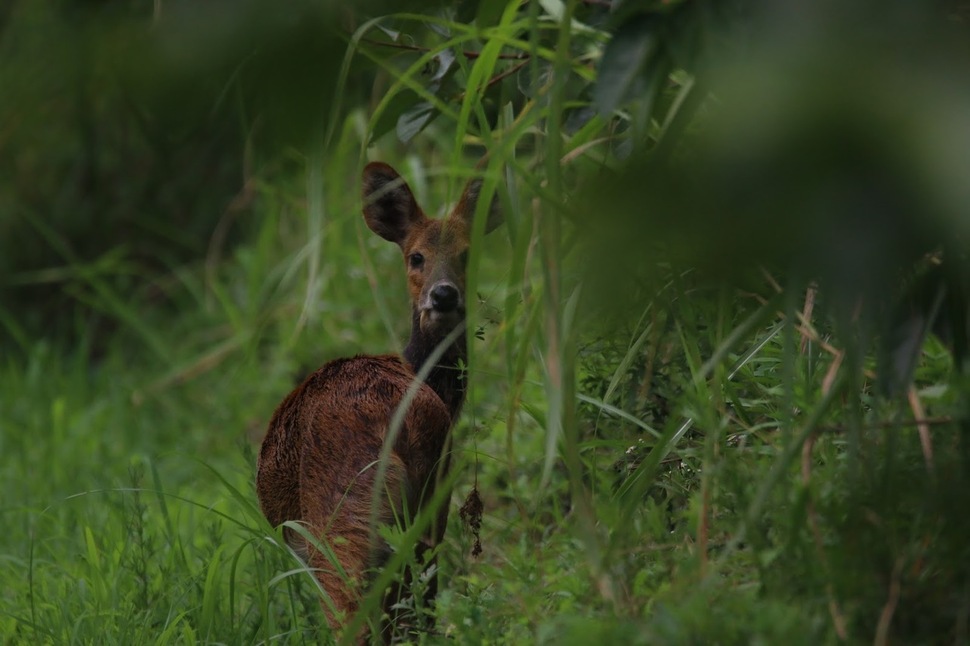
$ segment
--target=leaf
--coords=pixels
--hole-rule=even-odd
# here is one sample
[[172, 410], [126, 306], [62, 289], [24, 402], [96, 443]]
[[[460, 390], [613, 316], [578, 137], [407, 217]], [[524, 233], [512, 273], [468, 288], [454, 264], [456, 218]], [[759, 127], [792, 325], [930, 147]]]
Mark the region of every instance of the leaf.
[[428, 28], [442, 37], [446, 39], [451, 38], [452, 34], [450, 29], [446, 25], [432, 21], [429, 21], [427, 24]]
[[[407, 92], [402, 95], [408, 97], [406, 101], [399, 101], [396, 96], [377, 124], [382, 128], [375, 127], [375, 132], [382, 134], [387, 131], [382, 127], [389, 127], [390, 119], [396, 119], [396, 134], [402, 143], [408, 142], [424, 128], [439, 112], [431, 102], [425, 100], [412, 104], [414, 92]], [[426, 78], [430, 76], [426, 89], [429, 93], [440, 97], [443, 87], [450, 88], [453, 84], [454, 71], [458, 68], [455, 63], [457, 57], [453, 49], [447, 48], [438, 52], [422, 73]]]
[[631, 89], [639, 79], [643, 71], [660, 49], [661, 41], [656, 29], [656, 19], [639, 15], [620, 27], [608, 44], [601, 60], [598, 72], [598, 80], [594, 90], [594, 103], [602, 115], [607, 116], [620, 106], [630, 94]]
[[371, 133], [371, 137], [374, 142], [395, 127], [402, 115], [413, 107], [418, 99], [417, 95], [413, 92], [409, 91], [404, 91], [399, 93], [393, 97], [374, 125]]
[[406, 143], [419, 133], [431, 120], [438, 112], [430, 102], [426, 101], [422, 101], [400, 115], [397, 122], [396, 129], [396, 133], [398, 138], [402, 143]]
[[[401, 32], [391, 29], [378, 22], [376, 26], [378, 31], [375, 33], [382, 33], [387, 36], [390, 42], [398, 42], [401, 36]], [[374, 34], [370, 37], [374, 40]]]
[[935, 268], [918, 280], [908, 291], [890, 322], [890, 327], [883, 342], [883, 356], [882, 365], [879, 371], [879, 377], [886, 394], [893, 395], [905, 391], [911, 382], [928, 332], [938, 327], [941, 310], [947, 295], [945, 276], [940, 268]]
[[541, 62], [537, 64], [531, 64], [524, 66], [516, 75], [517, 90], [527, 98], [534, 98], [538, 96], [542, 93], [543, 89], [548, 83], [553, 74], [553, 64]]
[[568, 14], [570, 18], [570, 28], [574, 33], [582, 32], [595, 33], [596, 31], [587, 25], [577, 20], [567, 8], [566, 4], [560, 0], [539, 0], [539, 4], [547, 14], [557, 22], [561, 23]]
[[569, 110], [566, 114], [566, 118], [562, 128], [567, 134], [572, 135], [579, 131], [597, 115], [596, 110], [590, 106], [582, 106], [575, 109]]
[[[444, 49], [435, 56], [437, 67], [431, 79], [434, 84], [440, 82], [451, 69], [456, 59], [455, 53], [450, 49]], [[431, 89], [437, 93], [437, 85]]]

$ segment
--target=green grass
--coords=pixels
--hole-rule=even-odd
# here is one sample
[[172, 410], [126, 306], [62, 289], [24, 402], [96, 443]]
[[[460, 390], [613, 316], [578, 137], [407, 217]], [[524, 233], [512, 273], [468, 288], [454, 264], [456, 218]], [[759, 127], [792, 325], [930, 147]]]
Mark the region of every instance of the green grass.
[[[305, 374], [333, 357], [400, 350], [409, 324], [400, 252], [368, 231], [360, 217], [359, 172], [364, 158], [387, 160], [402, 172], [429, 213], [439, 213], [487, 149], [485, 192], [499, 190], [507, 225], [487, 238], [475, 229], [468, 287], [480, 306], [470, 309], [470, 391], [455, 437], [454, 490], [441, 567], [436, 633], [417, 638], [427, 643], [672, 644], [966, 643], [970, 638], [970, 554], [966, 545], [970, 449], [964, 433], [967, 389], [947, 350], [932, 336], [921, 349], [912, 399], [879, 394], [874, 357], [861, 329], [835, 325], [822, 307], [799, 322], [805, 294], [799, 282], [764, 272], [738, 286], [646, 256], [601, 288], [599, 270], [618, 260], [588, 244], [602, 214], [580, 212], [627, 138], [642, 138], [665, 154], [699, 105], [682, 70], [631, 110], [570, 125], [570, 111], [591, 106], [587, 94], [607, 33], [578, 23], [565, 30], [539, 14], [557, 7], [574, 18], [581, 4], [552, 2], [494, 13], [484, 29], [439, 16], [400, 15], [397, 22], [421, 36], [429, 51], [388, 51], [360, 39], [363, 57], [380, 70], [372, 109], [333, 110], [324, 147], [251, 162], [246, 179], [254, 207], [229, 225], [241, 243], [221, 245], [215, 235], [206, 256], [145, 277], [131, 267], [122, 247], [91, 263], [62, 254], [66, 298], [80, 305], [62, 326], [75, 334], [45, 340], [3, 309], [0, 320], [11, 339], [0, 360], [0, 643], [18, 644], [321, 643], [329, 640], [317, 585], [258, 512], [253, 483], [257, 448], [275, 406]], [[372, 140], [411, 92], [441, 114], [404, 147], [389, 134]], [[428, 90], [427, 69], [452, 46], [481, 53], [454, 61], [461, 96]], [[457, 510], [474, 489], [484, 502], [480, 557]], [[524, 59], [534, 74], [528, 92], [492, 81]], [[915, 420], [931, 420], [932, 464], [927, 463]], [[387, 531], [400, 556], [411, 552], [412, 534]]]
[[[442, 553], [443, 588], [438, 605], [439, 629], [458, 643], [585, 643], [590, 639], [646, 643], [817, 643], [837, 640], [829, 606], [834, 600], [853, 641], [872, 635], [894, 575], [905, 581], [894, 619], [955, 637], [965, 592], [959, 585], [962, 544], [965, 472], [956, 436], [936, 433], [935, 478], [928, 474], [904, 403], [886, 402], [837, 380], [834, 400], [820, 393], [834, 356], [822, 345], [808, 342], [805, 353], [790, 353], [790, 331], [774, 311], [731, 296], [658, 301], [623, 329], [595, 327], [580, 337], [576, 439], [581, 481], [576, 484], [558, 457], [545, 475], [547, 410], [538, 345], [518, 384], [509, 381], [504, 364], [508, 325], [528, 329], [527, 320], [489, 325], [477, 347], [469, 404], [455, 433], [459, 459], [454, 507], [476, 482], [485, 504], [482, 557], [471, 557], [471, 535], [454, 513]], [[91, 364], [84, 347], [64, 350], [38, 341], [26, 356], [8, 355], [2, 368], [4, 527], [0, 572], [4, 601], [0, 632], [8, 643], [315, 643], [326, 634], [314, 583], [282, 549], [254, 506], [254, 451], [271, 411], [306, 367], [333, 354], [395, 347], [378, 319], [366, 278], [349, 270], [335, 289], [347, 302], [321, 301], [295, 342], [293, 333], [307, 278], [266, 288], [267, 267], [286, 262], [283, 248], [255, 243], [228, 259], [213, 290], [235, 295], [212, 305], [191, 295], [201, 267], [182, 272], [184, 313], [144, 321], [172, 351], [166, 363], [143, 351], [137, 331], [123, 331], [110, 353]], [[924, 353], [918, 376], [931, 417], [951, 406], [949, 354], [932, 342]], [[799, 446], [790, 443], [807, 430], [818, 430], [808, 486], [799, 476]], [[260, 331], [247, 329], [242, 311], [255, 296], [270, 304]], [[482, 288], [502, 290], [502, 263], [483, 253]], [[382, 256], [374, 261], [387, 289], [397, 281], [399, 258]], [[320, 253], [341, 248], [349, 268], [359, 263], [357, 246], [329, 237]], [[392, 293], [381, 293], [392, 316], [402, 305]], [[343, 227], [353, 239], [357, 214], [348, 211]], [[209, 344], [232, 346], [212, 359]], [[812, 524], [820, 526], [821, 545], [812, 537]]]
[[[872, 635], [895, 571], [906, 583], [896, 615], [954, 636], [965, 591], [939, 584], [959, 580], [962, 521], [964, 471], [956, 436], [936, 432], [935, 478], [927, 473], [905, 403], [883, 402], [847, 379], [835, 383], [835, 399], [820, 394], [834, 356], [819, 344], [809, 343], [804, 354], [789, 352], [791, 331], [770, 308], [746, 326], [758, 305], [732, 296], [658, 301], [623, 329], [595, 327], [579, 336], [576, 446], [581, 480], [574, 483], [554, 441], [552, 468], [545, 473], [549, 405], [543, 386], [542, 344], [533, 342], [519, 382], [509, 381], [503, 344], [529, 333], [528, 318], [508, 322], [497, 306], [505, 280], [501, 250], [482, 254], [480, 282], [493, 318], [476, 348], [469, 403], [455, 434], [459, 458], [454, 507], [476, 482], [485, 504], [482, 557], [471, 557], [471, 535], [454, 512], [442, 554], [443, 588], [438, 604], [439, 628], [460, 643], [584, 643], [589, 639], [659, 643], [816, 643], [836, 640], [828, 605], [835, 599], [853, 639]], [[309, 279], [285, 249], [261, 240], [237, 250], [208, 288], [201, 284], [202, 267], [183, 269], [172, 295], [181, 313], [144, 314], [144, 323], [171, 351], [165, 362], [144, 351], [138, 331], [122, 330], [108, 354], [92, 364], [85, 347], [59, 348], [37, 341], [26, 355], [8, 354], [0, 374], [4, 502], [0, 578], [4, 601], [0, 631], [8, 643], [316, 642], [325, 633], [316, 588], [257, 513], [253, 488], [255, 449], [271, 411], [303, 371], [333, 355], [396, 347], [376, 314], [375, 298], [384, 299], [392, 328], [401, 334], [398, 257], [376, 246], [373, 271], [390, 279], [370, 284], [357, 253], [373, 247], [366, 238], [356, 245], [358, 215], [350, 210], [335, 216], [322, 243], [319, 286], [304, 328], [294, 333]], [[924, 402], [937, 417], [951, 406], [948, 353], [931, 343], [919, 370]], [[817, 429], [810, 483], [802, 483], [794, 438]], [[269, 227], [286, 241], [286, 218]], [[821, 545], [812, 538], [812, 522], [820, 525]]]

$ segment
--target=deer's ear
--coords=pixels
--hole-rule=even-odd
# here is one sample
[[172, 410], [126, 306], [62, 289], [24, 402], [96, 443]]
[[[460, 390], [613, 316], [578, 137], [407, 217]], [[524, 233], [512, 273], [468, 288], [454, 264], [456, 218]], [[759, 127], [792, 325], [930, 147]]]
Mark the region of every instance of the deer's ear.
[[403, 242], [412, 226], [424, 217], [409, 187], [400, 175], [389, 165], [379, 162], [372, 162], [364, 168], [362, 179], [363, 214], [368, 227], [378, 235], [387, 240], [399, 244]]
[[[483, 183], [479, 177], [469, 181], [464, 190], [461, 198], [454, 212], [456, 216], [464, 218], [470, 226], [477, 207]], [[489, 233], [502, 224], [503, 218], [499, 203], [497, 190], [493, 195], [487, 213], [487, 219], [484, 233]]]

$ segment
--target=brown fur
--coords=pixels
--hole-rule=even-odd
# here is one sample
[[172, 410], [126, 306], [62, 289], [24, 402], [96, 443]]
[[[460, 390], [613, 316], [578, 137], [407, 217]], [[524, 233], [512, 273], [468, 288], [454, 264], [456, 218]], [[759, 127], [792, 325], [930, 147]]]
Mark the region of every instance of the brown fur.
[[[311, 534], [330, 547], [351, 582], [349, 586], [328, 559], [294, 531], [287, 530], [287, 542], [307, 561], [336, 608], [335, 614], [323, 603], [331, 626], [337, 630], [357, 609], [359, 596], [367, 584], [368, 570], [382, 565], [388, 555], [370, 523], [377, 464], [390, 421], [418, 372], [441, 341], [464, 322], [464, 262], [471, 220], [480, 189], [480, 181], [470, 182], [453, 213], [444, 220], [430, 220], [417, 205], [409, 188], [389, 165], [372, 162], [363, 173], [364, 217], [373, 232], [401, 246], [408, 272], [408, 288], [412, 304], [412, 333], [403, 357], [392, 355], [366, 356], [331, 361], [312, 374], [279, 405], [271, 421], [260, 452], [257, 477], [257, 491], [263, 513], [274, 526], [290, 520], [305, 523]], [[405, 415], [391, 453], [379, 503], [379, 522], [389, 524], [418, 512], [433, 497], [435, 486], [448, 469], [447, 443], [464, 399], [464, 381], [458, 367], [466, 354], [464, 331], [433, 366]], [[448, 512], [447, 502], [435, 511], [437, 518], [418, 552], [436, 546], [443, 538]], [[499, 224], [493, 200], [487, 231]], [[398, 593], [389, 594], [384, 610], [394, 619], [389, 607]], [[451, 304], [441, 307], [442, 293]]]

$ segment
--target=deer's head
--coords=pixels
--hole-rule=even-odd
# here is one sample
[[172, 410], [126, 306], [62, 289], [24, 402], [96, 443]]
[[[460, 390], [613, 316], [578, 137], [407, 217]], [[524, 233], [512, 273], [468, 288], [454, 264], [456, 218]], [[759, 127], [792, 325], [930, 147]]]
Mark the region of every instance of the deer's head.
[[[393, 168], [386, 164], [376, 162], [366, 165], [363, 174], [364, 217], [370, 229], [383, 238], [399, 245], [405, 259], [411, 303], [422, 333], [433, 338], [443, 338], [464, 321], [466, 305], [465, 280], [471, 226], [482, 185], [481, 179], [473, 179], [467, 184], [457, 205], [447, 217], [439, 220], [428, 218], [418, 205], [408, 185]], [[494, 196], [488, 211], [486, 234], [502, 223], [497, 201]]]

